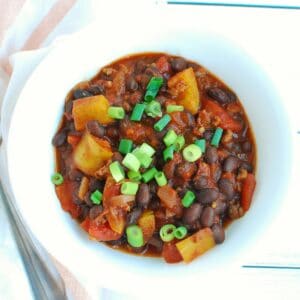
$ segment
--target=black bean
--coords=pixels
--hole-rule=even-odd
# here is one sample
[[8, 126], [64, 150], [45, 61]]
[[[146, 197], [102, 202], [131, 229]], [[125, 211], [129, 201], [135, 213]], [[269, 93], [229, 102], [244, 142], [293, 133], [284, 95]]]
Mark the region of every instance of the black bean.
[[122, 157], [121, 153], [117, 152], [114, 152], [112, 157], [112, 161], [117, 161], [121, 163], [123, 159], [123, 155]]
[[158, 186], [156, 183], [157, 182], [151, 181], [153, 182], [148, 183], [149, 189], [149, 191], [151, 195], [155, 195], [157, 194]]
[[194, 203], [188, 208], [184, 209], [183, 216], [183, 220], [184, 224], [191, 225], [198, 220], [200, 216], [202, 211], [202, 205], [201, 205], [198, 203]]
[[90, 209], [89, 214], [89, 218], [93, 220], [101, 214], [103, 210], [103, 206], [101, 205], [95, 205]]
[[160, 206], [160, 200], [158, 199], [154, 199], [152, 198], [149, 204], [149, 209], [154, 210], [158, 210]]
[[196, 193], [197, 201], [205, 205], [209, 205], [210, 204], [217, 199], [219, 194], [217, 190], [218, 189], [212, 188], [205, 188]]
[[70, 101], [70, 100], [66, 102], [65, 105], [65, 112], [68, 114], [72, 114], [73, 105], [73, 101]]
[[187, 61], [184, 59], [180, 57], [172, 59], [171, 64], [172, 69], [177, 72], [181, 71], [187, 68]]
[[150, 191], [148, 184], [143, 183], [141, 184], [140, 184], [136, 197], [136, 201], [139, 207], [146, 208], [148, 207], [149, 203], [151, 198]]
[[223, 178], [219, 180], [218, 185], [220, 192], [221, 192], [225, 195], [227, 200], [231, 200], [234, 196], [235, 193], [233, 184], [230, 180], [226, 178]]
[[103, 180], [99, 180], [93, 177], [91, 177], [90, 180], [89, 186], [89, 190], [93, 192], [96, 190], [103, 191], [105, 183], [105, 181]]
[[253, 167], [251, 163], [246, 161], [242, 161], [240, 165], [240, 168], [246, 169], [248, 172], [252, 172], [253, 171]]
[[225, 232], [223, 228], [220, 224], [214, 224], [211, 229], [212, 229], [213, 234], [215, 242], [217, 243], [215, 244], [219, 244], [222, 243], [225, 239]]
[[207, 89], [207, 95], [215, 100], [221, 104], [227, 104], [236, 101], [236, 96], [231, 92], [227, 90], [222, 89], [217, 87], [215, 87]]
[[106, 243], [113, 247], [119, 247], [126, 244], [127, 243], [127, 239], [125, 235], [123, 235], [120, 239], [116, 240], [109, 241]]
[[220, 166], [219, 165], [218, 163], [215, 168], [213, 168], [212, 172], [211, 170], [211, 175], [213, 179], [215, 182], [219, 181], [219, 178], [220, 180], [222, 174], [222, 170]]
[[138, 88], [138, 84], [135, 79], [131, 76], [127, 78], [126, 83], [126, 88], [130, 91], [136, 91]]
[[88, 205], [89, 207], [93, 207], [94, 205], [90, 198], [91, 195], [90, 191], [86, 193], [84, 197], [84, 200], [87, 206]]
[[206, 176], [200, 176], [195, 178], [194, 177], [193, 183], [194, 187], [196, 190], [200, 190], [207, 187], [208, 181]]
[[98, 95], [103, 94], [105, 90], [104, 87], [96, 84], [95, 85], [91, 85], [88, 89], [89, 92], [93, 95]]
[[70, 168], [68, 172], [68, 176], [71, 181], [79, 181], [77, 182], [81, 181], [82, 177], [83, 177], [83, 173], [77, 169], [73, 167], [74, 168]]
[[237, 157], [233, 156], [229, 156], [224, 160], [223, 167], [223, 171], [228, 172], [235, 172], [238, 168], [240, 164], [240, 160]]
[[156, 248], [157, 251], [160, 252], [162, 251], [163, 243], [163, 241], [158, 237], [153, 236], [149, 239], [148, 244]]
[[136, 73], [140, 73], [144, 71], [147, 65], [143, 60], [139, 60], [139, 62], [138, 60], [135, 66], [135, 69]]
[[213, 224], [215, 216], [215, 213], [213, 208], [208, 206], [204, 208], [202, 213], [201, 216], [200, 221], [202, 226], [207, 227], [211, 227]]
[[90, 120], [92, 121], [88, 121], [86, 125], [88, 131], [93, 135], [100, 138], [104, 136], [105, 132], [105, 128], [99, 124], [99, 122], [95, 120]]
[[207, 163], [212, 164], [216, 162], [217, 162], [218, 158], [218, 152], [216, 148], [214, 147], [207, 147], [205, 154], [205, 158]]
[[252, 149], [252, 145], [250, 141], [245, 141], [242, 145], [242, 150], [247, 153], [251, 152]]
[[150, 66], [145, 69], [145, 74], [150, 76], [151, 77], [160, 77], [161, 75], [157, 67], [153, 66]]
[[204, 137], [206, 141], [210, 141], [214, 133], [214, 130], [210, 129], [209, 129], [205, 130], [205, 132], [203, 133], [203, 137]]
[[140, 84], [143, 89], [147, 89], [146, 88], [152, 76], [150, 75], [143, 74], [141, 75]]
[[217, 199], [215, 203], [216, 203], [215, 212], [218, 215], [223, 214], [225, 212], [227, 207], [227, 203], [221, 200], [222, 199]]
[[240, 153], [242, 150], [240, 143], [233, 143], [231, 147], [231, 151], [233, 151], [235, 153]]
[[56, 133], [52, 140], [52, 145], [56, 147], [59, 147], [65, 144], [67, 140], [67, 130], [65, 130], [63, 129]]
[[134, 208], [131, 212], [127, 214], [127, 224], [129, 225], [138, 223], [137, 222], [137, 221], [141, 215], [142, 213], [142, 212], [141, 208], [135, 207], [137, 208]]
[[89, 91], [82, 89], [76, 89], [73, 93], [73, 97], [74, 99], [78, 99], [92, 96], [92, 95]]

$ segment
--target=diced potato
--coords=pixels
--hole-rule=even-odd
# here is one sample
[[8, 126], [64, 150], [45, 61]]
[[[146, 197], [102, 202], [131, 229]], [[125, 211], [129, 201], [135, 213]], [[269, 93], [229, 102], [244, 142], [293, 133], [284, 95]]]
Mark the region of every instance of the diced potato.
[[171, 94], [175, 95], [176, 97], [177, 104], [181, 105], [192, 114], [197, 114], [200, 104], [200, 97], [196, 79], [194, 72], [192, 68], [188, 68], [178, 73], [169, 79], [168, 84]]
[[194, 259], [215, 246], [215, 241], [213, 235], [213, 234], [210, 228], [204, 228], [187, 238], [181, 241], [176, 243], [176, 246], [181, 255], [186, 263], [190, 262]]
[[155, 230], [155, 218], [154, 214], [152, 210], [145, 210], [138, 220], [138, 224], [141, 228], [143, 232], [144, 242], [147, 242], [152, 236]]
[[87, 192], [88, 192], [89, 186], [89, 179], [85, 176], [83, 176], [81, 181], [78, 192], [78, 197], [82, 200], [84, 200], [84, 197]]
[[73, 157], [74, 161], [76, 167], [84, 173], [90, 175], [92, 175], [101, 167], [112, 157], [113, 153], [110, 146], [108, 142], [102, 139], [96, 137], [92, 135], [86, 131], [77, 145], [73, 153]]
[[96, 96], [88, 97], [76, 100], [73, 103], [72, 115], [73, 115], [75, 127], [76, 130], [84, 130], [86, 123], [91, 120], [97, 120], [101, 124], [108, 124], [114, 121], [113, 119], [108, 116], [108, 112], [109, 104], [108, 100], [102, 95], [98, 95]]

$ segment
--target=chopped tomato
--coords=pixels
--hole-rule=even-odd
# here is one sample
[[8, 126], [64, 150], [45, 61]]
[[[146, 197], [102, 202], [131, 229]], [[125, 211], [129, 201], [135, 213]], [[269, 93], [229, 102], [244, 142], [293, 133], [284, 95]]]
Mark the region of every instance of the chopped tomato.
[[74, 189], [74, 183], [70, 181], [66, 180], [60, 185], [56, 186], [56, 193], [58, 198], [59, 198], [61, 205], [63, 209], [71, 214], [72, 218], [78, 218], [81, 212], [81, 208], [73, 203], [72, 198], [72, 192]]
[[247, 211], [250, 207], [252, 199], [256, 184], [256, 181], [254, 175], [250, 173], [249, 172], [245, 180], [244, 181], [242, 188], [242, 191], [241, 204], [244, 211]]
[[162, 255], [167, 263], [176, 263], [182, 261], [182, 257], [177, 248], [175, 244], [175, 243], [170, 242], [168, 243], [164, 243], [162, 253]]
[[88, 232], [89, 232], [89, 235], [99, 241], [110, 241], [119, 239], [121, 236], [121, 234], [117, 233], [111, 229], [108, 223], [100, 224], [97, 223], [97, 221], [91, 221], [90, 224]]
[[108, 210], [108, 212], [106, 216], [109, 224], [112, 229], [117, 233], [121, 234], [124, 230], [126, 221], [126, 217], [125, 210], [122, 209], [122, 207], [118, 208], [119, 207], [112, 207], [112, 203], [111, 198], [120, 195], [120, 184], [116, 183], [112, 177], [108, 177], [105, 184], [103, 195], [103, 204], [104, 208]]
[[224, 129], [233, 130], [231, 131], [238, 132], [242, 130], [242, 124], [231, 117], [226, 110], [224, 110], [221, 106], [216, 103], [212, 101], [207, 100], [205, 105], [205, 109], [209, 112], [216, 116], [220, 118], [220, 127], [222, 127]]
[[89, 231], [90, 224], [90, 220], [88, 217], [79, 225], [87, 232]]
[[116, 183], [114, 179], [112, 177], [108, 177], [105, 184], [103, 194], [103, 203], [104, 207], [106, 207], [108, 202], [110, 198], [115, 196], [120, 195], [120, 184]]
[[160, 73], [163, 73], [170, 72], [170, 65], [168, 61], [166, 56], [162, 56], [156, 61], [156, 65]]
[[175, 190], [168, 185], [164, 185], [166, 186], [159, 187], [157, 194], [161, 201], [164, 207], [173, 212], [178, 216], [181, 216], [182, 214], [182, 206], [180, 198]]
[[79, 142], [81, 138], [80, 136], [70, 135], [68, 135], [67, 140], [68, 144], [69, 144], [73, 147], [71, 148], [75, 148], [76, 146]]

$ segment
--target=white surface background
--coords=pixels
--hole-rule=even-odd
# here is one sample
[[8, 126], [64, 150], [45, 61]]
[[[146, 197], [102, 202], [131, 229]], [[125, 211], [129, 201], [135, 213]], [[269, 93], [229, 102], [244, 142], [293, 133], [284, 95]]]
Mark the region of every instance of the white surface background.
[[[296, 133], [300, 128], [299, 110], [300, 106], [299, 92], [300, 84], [300, 40], [299, 36], [300, 20], [300, 11], [291, 10], [222, 8], [181, 6], [170, 6], [170, 10], [179, 21], [181, 15], [197, 13], [197, 18], [201, 18], [209, 27], [222, 29], [234, 37], [238, 37], [242, 45], [255, 56], [258, 62], [263, 65], [279, 89], [290, 117], [294, 132], [295, 151], [300, 153], [299, 141], [300, 135]], [[299, 236], [300, 220], [299, 216], [300, 206], [300, 198], [298, 190], [299, 172], [295, 167], [300, 166], [299, 155], [295, 163], [294, 180], [291, 184], [289, 192], [285, 198], [285, 207], [261, 242], [252, 249], [246, 264], [251, 265], [257, 264], [295, 267], [300, 266], [300, 241]], [[228, 274], [239, 287], [237, 294], [245, 299], [256, 297], [271, 299], [299, 299], [300, 291], [300, 270], [279, 269], [244, 269], [238, 274]], [[7, 231], [2, 232], [0, 238], [0, 247], [6, 249], [0, 256], [0, 261], [1, 295], [8, 295], [6, 299], [30, 299], [27, 282], [22, 279], [22, 268], [13, 250], [13, 245]], [[20, 55], [19, 65], [24, 75], [31, 70], [36, 62], [36, 55], [29, 55], [25, 57]], [[105, 294], [105, 299], [126, 299], [117, 294]], [[1, 229], [6, 228], [6, 222], [1, 216], [0, 221]], [[20, 80], [10, 87], [11, 91], [16, 91], [15, 87], [19, 86]], [[274, 172], [276, 172], [276, 164], [281, 162], [279, 157], [278, 162], [274, 162]], [[108, 12], [106, 17], [102, 16], [102, 23], [109, 16]], [[230, 298], [235, 298], [229, 291]], [[280, 140], [277, 145], [280, 147]]]

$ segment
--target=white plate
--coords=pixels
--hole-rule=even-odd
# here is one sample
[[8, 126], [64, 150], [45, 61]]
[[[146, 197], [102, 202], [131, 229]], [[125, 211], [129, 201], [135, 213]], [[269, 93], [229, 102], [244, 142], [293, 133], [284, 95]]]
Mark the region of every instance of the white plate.
[[[240, 46], [238, 40], [230, 41], [225, 34], [217, 33], [202, 26], [200, 21], [192, 24], [186, 19], [184, 25], [169, 19], [165, 15], [162, 19], [168, 28], [161, 24], [157, 16], [157, 23], [135, 27], [135, 37], [128, 42], [128, 30], [133, 22], [118, 28], [113, 28], [104, 32], [92, 27], [57, 46], [38, 67], [27, 82], [18, 101], [12, 120], [8, 144], [8, 161], [11, 184], [19, 206], [29, 226], [48, 251], [64, 264], [77, 276], [83, 280], [98, 283], [103, 286], [132, 292], [133, 282], [135, 291], [150, 291], [152, 286], [169, 289], [170, 286], [196, 283], [195, 287], [206, 288], [214, 282], [208, 279], [219, 277], [227, 267], [239, 267], [246, 248], [257, 241], [275, 216], [282, 204], [284, 192], [289, 179], [291, 144], [287, 118], [277, 92], [262, 68]], [[227, 237], [224, 243], [190, 264], [167, 265], [160, 259], [138, 257], [115, 251], [99, 243], [90, 241], [75, 222], [61, 208], [49, 178], [54, 171], [54, 158], [51, 140], [61, 117], [65, 95], [73, 85], [94, 75], [100, 67], [124, 55], [141, 51], [161, 51], [184, 56], [203, 65], [226, 82], [239, 96], [246, 110], [255, 133], [258, 151], [257, 186], [253, 203], [249, 212], [241, 219], [233, 223], [226, 232]], [[280, 156], [281, 162], [274, 173], [273, 165]]]

